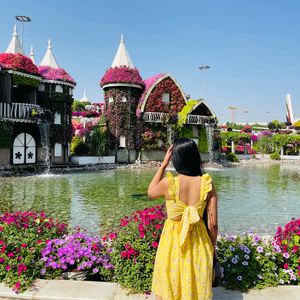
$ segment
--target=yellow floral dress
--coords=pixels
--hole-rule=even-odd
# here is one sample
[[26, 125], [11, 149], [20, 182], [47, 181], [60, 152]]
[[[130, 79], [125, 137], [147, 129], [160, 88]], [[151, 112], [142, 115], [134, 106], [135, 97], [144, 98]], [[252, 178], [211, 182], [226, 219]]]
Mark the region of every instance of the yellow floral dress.
[[206, 205], [206, 199], [208, 194], [212, 188], [212, 180], [209, 174], [204, 174], [201, 178], [201, 189], [199, 202], [192, 206], [188, 206], [179, 199], [179, 188], [178, 177], [173, 177], [172, 173], [167, 173], [170, 199], [166, 200], [166, 208], [168, 217], [164, 225], [156, 256], [152, 286], [152, 292], [156, 295], [160, 296], [165, 300], [208, 300], [212, 298], [213, 247], [202, 218]]

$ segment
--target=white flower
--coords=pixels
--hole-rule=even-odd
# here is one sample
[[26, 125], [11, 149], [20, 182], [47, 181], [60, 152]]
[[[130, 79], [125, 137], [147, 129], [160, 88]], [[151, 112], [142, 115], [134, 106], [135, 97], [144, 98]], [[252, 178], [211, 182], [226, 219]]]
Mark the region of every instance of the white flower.
[[237, 280], [241, 281], [242, 280], [242, 276], [240, 274], [238, 277], [237, 275]]
[[243, 257], [247, 260], [249, 260], [250, 256], [249, 258], [249, 254], [248, 256], [247, 254]]
[[247, 261], [243, 261], [242, 263], [244, 266], [248, 266], [248, 262]]

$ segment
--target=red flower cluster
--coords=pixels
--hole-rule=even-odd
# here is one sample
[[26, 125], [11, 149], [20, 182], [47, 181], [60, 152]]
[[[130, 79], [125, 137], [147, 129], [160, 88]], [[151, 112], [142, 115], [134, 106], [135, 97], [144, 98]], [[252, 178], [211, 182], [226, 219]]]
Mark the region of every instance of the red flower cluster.
[[139, 210], [130, 215], [125, 217], [120, 220], [120, 225], [125, 228], [131, 222], [137, 223], [137, 228], [139, 233], [139, 237], [143, 239], [147, 236], [149, 236], [151, 241], [151, 245], [155, 248], [157, 247], [157, 243], [160, 237], [160, 228], [162, 228], [162, 225], [166, 218], [166, 213], [164, 209], [164, 205], [158, 205], [158, 206], [147, 208], [143, 210]]
[[[67, 225], [64, 223], [60, 223], [55, 221], [51, 218], [47, 218], [46, 214], [43, 212], [34, 212], [26, 211], [24, 212], [13, 212], [11, 213], [7, 212], [0, 216], [0, 222], [9, 225], [13, 225], [21, 229], [32, 228], [32, 227], [36, 228], [38, 234], [40, 234], [46, 229], [50, 230], [51, 229], [56, 228], [58, 233], [65, 233]], [[0, 231], [3, 231], [3, 226], [0, 226]]]
[[11, 70], [19, 71], [38, 76], [41, 76], [37, 67], [32, 61], [31, 59], [21, 54], [3, 53], [1, 54], [0, 55], [0, 64], [1, 64], [3, 68]]
[[108, 69], [102, 78], [100, 82], [100, 86], [102, 87], [107, 84], [112, 83], [122, 83], [137, 84], [142, 86], [143, 87], [145, 85], [139, 73], [138, 69], [135, 68], [133, 69], [126, 66], [122, 66], [120, 67], [112, 67]]
[[48, 66], [40, 66], [39, 65], [38, 70], [44, 79], [59, 81], [68, 82], [74, 85], [76, 85], [76, 83], [72, 77], [62, 68], [55, 68]]
[[284, 229], [278, 227], [273, 243], [274, 250], [282, 254], [282, 265], [285, 270], [291, 268], [291, 272], [293, 272], [293, 276], [297, 274], [299, 282], [300, 278], [300, 249], [299, 245], [300, 237], [300, 219], [293, 219], [285, 225]]
[[125, 259], [128, 259], [133, 258], [137, 256], [138, 256], [139, 253], [128, 243], [127, 244], [126, 243], [124, 247], [125, 249], [125, 250], [121, 252], [121, 257]]
[[300, 219], [297, 220], [294, 219], [285, 225], [284, 230], [280, 227], [278, 227], [274, 240], [277, 245], [281, 247], [280, 248], [282, 252], [286, 252], [290, 249], [293, 253], [294, 252], [298, 250], [298, 246], [294, 246], [295, 236], [299, 236], [300, 238]]

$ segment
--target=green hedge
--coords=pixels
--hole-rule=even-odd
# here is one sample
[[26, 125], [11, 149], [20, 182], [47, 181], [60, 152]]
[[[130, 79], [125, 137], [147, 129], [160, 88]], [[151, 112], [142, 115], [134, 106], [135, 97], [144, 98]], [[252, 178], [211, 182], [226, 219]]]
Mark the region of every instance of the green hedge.
[[208, 151], [208, 146], [207, 139], [206, 128], [202, 127], [200, 128], [199, 129], [199, 133], [198, 144], [198, 148], [200, 153], [207, 153]]
[[0, 121], [0, 133], [1, 131], [0, 138], [0, 148], [11, 148], [13, 143], [13, 123], [11, 122], [4, 121]]
[[39, 83], [39, 81], [35, 79], [21, 76], [13, 74], [12, 81], [14, 85], [24, 85], [28, 86], [37, 87]]

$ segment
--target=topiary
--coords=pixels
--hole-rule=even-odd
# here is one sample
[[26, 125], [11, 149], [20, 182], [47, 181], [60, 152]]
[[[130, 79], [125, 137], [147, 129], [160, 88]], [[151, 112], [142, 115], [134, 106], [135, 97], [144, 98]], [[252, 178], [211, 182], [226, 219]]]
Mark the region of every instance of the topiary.
[[270, 158], [273, 160], [280, 160], [281, 158], [280, 154], [278, 152], [274, 152], [270, 154]]
[[235, 154], [233, 153], [228, 153], [225, 158], [226, 158], [226, 160], [233, 162], [239, 162], [239, 160]]

